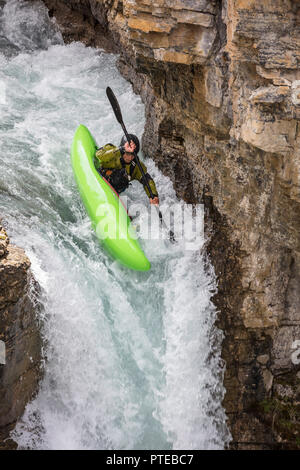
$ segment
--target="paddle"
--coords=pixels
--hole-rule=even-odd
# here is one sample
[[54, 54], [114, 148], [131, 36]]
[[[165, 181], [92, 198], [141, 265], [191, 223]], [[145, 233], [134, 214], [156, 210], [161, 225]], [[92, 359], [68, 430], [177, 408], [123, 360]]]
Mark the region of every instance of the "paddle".
[[[110, 87], [106, 87], [106, 93], [111, 105], [117, 120], [120, 124], [127, 139], [128, 143], [130, 143], [129, 134], [128, 136], [127, 130], [123, 121], [121, 110], [117, 99]], [[152, 199], [155, 197], [148, 182], [143, 169], [140, 162], [138, 155], [134, 151], [134, 157], [140, 171], [143, 176], [143, 180], [144, 180], [147, 188]], [[155, 206], [158, 212], [159, 218], [162, 225], [168, 231], [168, 228], [165, 223], [162, 216], [161, 212], [157, 206]], [[173, 231], [169, 230], [169, 235], [170, 241], [175, 242], [175, 237]]]

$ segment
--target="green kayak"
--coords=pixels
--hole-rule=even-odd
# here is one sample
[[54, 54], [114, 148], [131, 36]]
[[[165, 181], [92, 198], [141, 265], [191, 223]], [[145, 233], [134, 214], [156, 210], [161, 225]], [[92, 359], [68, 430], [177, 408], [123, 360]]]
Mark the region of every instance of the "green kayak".
[[95, 231], [99, 240], [112, 257], [128, 268], [139, 271], [146, 271], [150, 269], [151, 265], [140, 246], [125, 207], [123, 205], [118, 195], [105, 179], [98, 173], [94, 165], [94, 158], [96, 147], [95, 141], [86, 126], [80, 125], [77, 129], [73, 141], [71, 155], [72, 166], [76, 182], [82, 199]]

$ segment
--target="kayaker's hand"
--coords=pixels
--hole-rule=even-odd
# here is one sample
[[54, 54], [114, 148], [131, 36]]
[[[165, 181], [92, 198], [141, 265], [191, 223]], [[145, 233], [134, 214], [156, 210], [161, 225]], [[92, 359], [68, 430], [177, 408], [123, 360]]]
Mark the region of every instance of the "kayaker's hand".
[[136, 147], [135, 143], [134, 143], [131, 139], [130, 144], [127, 142], [125, 142], [124, 147], [125, 152], [128, 153], [133, 153], [135, 151]]
[[150, 204], [157, 205], [159, 205], [159, 198], [157, 197], [152, 198], [154, 199], [150, 198]]

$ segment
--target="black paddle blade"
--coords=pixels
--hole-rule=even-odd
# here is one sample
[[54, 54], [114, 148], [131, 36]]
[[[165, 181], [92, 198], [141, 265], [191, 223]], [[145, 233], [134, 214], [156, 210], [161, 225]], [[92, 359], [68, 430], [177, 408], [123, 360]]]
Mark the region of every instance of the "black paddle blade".
[[117, 99], [115, 95], [110, 87], [107, 87], [106, 89], [106, 93], [112, 107], [115, 115], [119, 123], [122, 125], [123, 123], [122, 115], [120, 107]]

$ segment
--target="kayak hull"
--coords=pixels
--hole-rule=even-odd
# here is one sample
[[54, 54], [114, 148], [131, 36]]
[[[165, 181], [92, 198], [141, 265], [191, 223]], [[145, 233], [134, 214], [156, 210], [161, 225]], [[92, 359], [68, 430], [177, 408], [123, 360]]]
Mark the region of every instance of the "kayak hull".
[[83, 202], [89, 216], [92, 222], [92, 225], [101, 244], [112, 257], [128, 268], [139, 271], [145, 271], [149, 270], [151, 266], [139, 243], [126, 210], [117, 194], [109, 184], [97, 171], [94, 165], [94, 157], [96, 149], [96, 144], [89, 130], [81, 124], [77, 129], [73, 139], [71, 155], [71, 159], [74, 176]]

